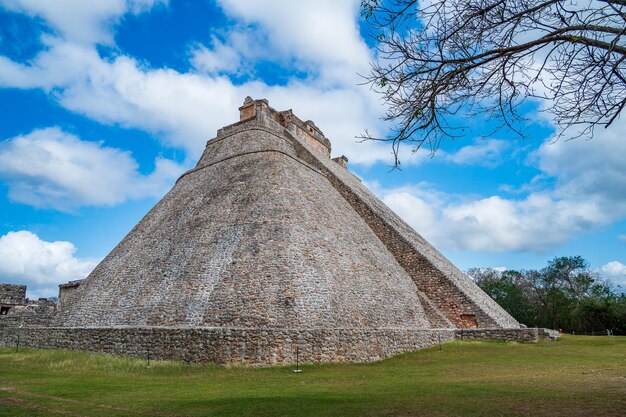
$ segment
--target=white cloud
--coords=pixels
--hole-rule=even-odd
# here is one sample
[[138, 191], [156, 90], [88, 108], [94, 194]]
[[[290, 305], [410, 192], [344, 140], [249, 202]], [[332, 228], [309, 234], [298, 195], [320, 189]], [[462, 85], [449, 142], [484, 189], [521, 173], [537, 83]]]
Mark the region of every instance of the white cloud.
[[626, 234], [620, 234], [619, 236], [618, 234], [618, 239], [624, 242], [626, 242]]
[[611, 261], [601, 267], [601, 272], [610, 278], [614, 283], [623, 287], [626, 287], [626, 265], [625, 265], [618, 261]]
[[437, 211], [437, 203], [434, 195], [425, 190], [424, 191], [419, 188], [405, 188], [407, 187], [393, 190], [383, 195], [383, 201], [404, 219], [423, 235], [431, 239], [435, 239], [440, 235], [439, 231], [440, 215]]
[[305, 69], [319, 72], [321, 81], [338, 81], [342, 83], [355, 83], [354, 74], [358, 72], [364, 73], [368, 71], [371, 54], [359, 33], [357, 19], [360, 2], [356, 0], [304, 0], [294, 1], [268, 0], [261, 2], [254, 0], [218, 0], [227, 14], [241, 19], [246, 23], [258, 25], [249, 29], [255, 32], [255, 37], [267, 37], [269, 45], [264, 48], [268, 53], [268, 59], [293, 59]]
[[101, 58], [94, 47], [70, 43], [57, 39], [48, 39], [48, 50], [41, 53], [27, 66], [0, 58], [0, 86], [24, 88], [40, 88], [50, 93], [63, 107], [104, 123], [119, 124], [125, 127], [138, 128], [155, 134], [164, 144], [185, 149], [191, 159], [197, 158], [201, 152], [207, 139], [214, 135], [217, 129], [228, 122], [235, 121], [242, 100], [232, 83], [225, 77], [205, 77], [195, 74], [183, 74], [167, 69], [151, 70], [142, 68], [135, 60], [125, 56], [120, 56], [110, 61]]
[[611, 261], [601, 267], [602, 272], [610, 276], [615, 276], [626, 275], [626, 265], [622, 264], [621, 262], [615, 261]]
[[104, 146], [100, 143], [84, 141], [57, 128], [38, 129], [26, 135], [16, 137], [0, 142], [0, 176], [8, 181], [9, 195], [12, 200], [38, 207], [48, 207], [61, 210], [71, 210], [79, 206], [92, 205], [112, 205], [120, 203], [128, 199], [162, 195], [168, 190], [176, 177], [182, 172], [182, 168], [172, 161], [159, 158], [155, 162], [155, 169], [150, 175], [142, 175], [137, 171], [138, 165], [128, 152]]
[[151, 70], [142, 70], [133, 59], [120, 57], [110, 63], [99, 61], [93, 71], [88, 72], [83, 79], [71, 84], [57, 96], [60, 104], [69, 109], [83, 114], [98, 121], [146, 130], [156, 135], [167, 145], [185, 149], [190, 159], [196, 159], [204, 147], [206, 140], [213, 136], [220, 127], [238, 120], [237, 110], [242, 100], [236, 89], [228, 79], [223, 77], [204, 77], [193, 74], [182, 74], [169, 69]]
[[58, 0], [50, 1], [28, 0], [0, 0], [0, 5], [12, 11], [43, 19], [58, 33], [64, 38], [81, 43], [103, 43], [110, 44], [113, 40], [111, 29], [119, 20], [121, 16], [128, 12], [136, 14], [149, 10], [157, 4], [166, 4], [168, 0]]
[[86, 258], [79, 258], [75, 257], [76, 248], [71, 242], [63, 241], [48, 242], [40, 239], [36, 234], [28, 231], [9, 232], [0, 237], [0, 274], [5, 282], [19, 283], [28, 285], [29, 298], [57, 296], [58, 292], [58, 285], [66, 281], [85, 278], [97, 264], [97, 260]]
[[559, 203], [541, 195], [534, 195], [526, 199], [518, 200], [508, 200], [497, 196], [463, 199], [458, 196], [438, 193], [422, 185], [418, 187], [404, 187], [385, 190], [380, 194], [384, 202], [429, 240], [438, 245], [466, 250], [493, 252], [499, 252], [515, 250], [540, 251], [563, 242], [571, 234], [582, 229], [571, 212], [558, 213], [559, 209], [567, 208], [566, 203], [559, 207]]
[[623, 157], [626, 153], [626, 143], [622, 134], [626, 128], [626, 119], [618, 119], [610, 129], [598, 130], [592, 140], [583, 140], [559, 141], [555, 143], [545, 142], [537, 152], [538, 166], [547, 175], [558, 178], [557, 191], [560, 197], [576, 196], [587, 199], [599, 198], [605, 200], [609, 200], [615, 206], [611, 209], [618, 212], [626, 211], [626, 170]]
[[[198, 158], [206, 142], [220, 127], [238, 120], [237, 109], [245, 97], [267, 98], [272, 106], [280, 110], [292, 108], [300, 118], [314, 120], [332, 141], [335, 154], [346, 154], [352, 163], [370, 164], [381, 161], [392, 163], [390, 148], [385, 144], [370, 142], [360, 145], [356, 137], [367, 129], [376, 134], [382, 125], [379, 119], [384, 110], [377, 96], [358, 84], [360, 80], [354, 72], [367, 67], [370, 54], [358, 31], [357, 22], [358, 0], [344, 2], [222, 2], [224, 9], [239, 20], [247, 31], [226, 33], [224, 42], [214, 41], [211, 49], [199, 46], [191, 59], [201, 73], [182, 73], [169, 69], [150, 69], [125, 55], [103, 59], [94, 46], [71, 37], [45, 36], [46, 49], [25, 65], [0, 56], [0, 87], [43, 89], [63, 107], [100, 122], [148, 131], [165, 145], [185, 149], [189, 163]], [[243, 59], [270, 59], [274, 57], [291, 68], [294, 59], [316, 75], [302, 81], [293, 79], [285, 85], [269, 85], [255, 80], [237, 85], [221, 73], [251, 64]], [[38, 15], [56, 22], [52, 12], [42, 11]], [[106, 19], [107, 14], [93, 11], [93, 19]], [[30, 13], [48, 7], [31, 5]], [[128, 10], [135, 2], [114, 10]], [[63, 18], [58, 25], [65, 27]]]
[[588, 201], [558, 200], [548, 193], [536, 193], [521, 199], [506, 199], [496, 195], [483, 198], [469, 197], [463, 198], [459, 196], [434, 192], [424, 186], [394, 188], [382, 191], [380, 195], [384, 202], [388, 205], [424, 236], [436, 244], [457, 249], [490, 252], [519, 251], [539, 252], [563, 243], [570, 237], [590, 230], [595, 227], [608, 223], [615, 217], [598, 201]]
[[498, 195], [484, 196], [460, 196], [435, 192], [423, 183], [413, 186], [377, 190], [384, 201], [418, 231], [437, 244], [458, 249], [491, 252], [514, 251], [542, 251], [564, 243], [569, 238], [621, 219], [626, 215], [626, 168], [620, 156], [626, 154], [626, 142], [616, 133], [626, 129], [626, 121], [619, 120], [613, 130], [598, 133], [592, 141], [547, 142], [535, 153], [533, 160], [544, 177], [555, 179], [555, 185], [537, 189], [518, 199], [508, 199]]
[[24, 88], [41, 88], [51, 94], [63, 107], [104, 123], [118, 124], [151, 132], [166, 145], [185, 149], [190, 162], [195, 161], [203, 150], [206, 140], [215, 135], [218, 128], [238, 120], [238, 108], [246, 96], [269, 99], [271, 105], [280, 110], [291, 108], [302, 118], [314, 120], [332, 141], [337, 154], [346, 154], [352, 163], [370, 164], [379, 161], [392, 162], [391, 152], [387, 144], [373, 143], [358, 144], [356, 138], [365, 128], [377, 125], [382, 109], [376, 97], [365, 89], [351, 85], [321, 88], [314, 83], [297, 81], [281, 86], [269, 86], [260, 82], [249, 82], [235, 86], [227, 77], [185, 73], [167, 69], [154, 70], [143, 68], [132, 58], [120, 56], [110, 61], [102, 59], [93, 47], [77, 45], [55, 39], [49, 41], [49, 49], [39, 54], [30, 65], [23, 65], [0, 57], [0, 86]]
[[202, 45], [197, 45], [191, 52], [191, 56], [190, 61], [196, 70], [203, 73], [212, 74], [223, 72], [234, 74], [239, 74], [242, 70], [241, 54], [234, 48], [225, 44], [214, 36], [212, 40], [211, 50]]
[[509, 145], [507, 141], [494, 139], [484, 139], [486, 140], [481, 140], [471, 145], [464, 146], [456, 152], [445, 155], [445, 159], [453, 163], [461, 165], [477, 165], [489, 167], [495, 167], [502, 161], [502, 153]]

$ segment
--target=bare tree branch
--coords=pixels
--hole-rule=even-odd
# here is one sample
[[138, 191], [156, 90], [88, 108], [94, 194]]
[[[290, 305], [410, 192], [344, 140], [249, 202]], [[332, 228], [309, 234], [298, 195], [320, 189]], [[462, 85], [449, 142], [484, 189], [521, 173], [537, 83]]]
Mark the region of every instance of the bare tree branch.
[[367, 133], [362, 138], [390, 141], [396, 156], [402, 142], [410, 142], [416, 150], [426, 143], [434, 153], [444, 138], [459, 136], [453, 119], [482, 113], [521, 135], [519, 122], [525, 119], [518, 109], [527, 97], [543, 100], [543, 108], [553, 116], [559, 135], [592, 136], [595, 126], [610, 126], [626, 106], [626, 0], [588, 0], [584, 3], [574, 0], [436, 0], [423, 8], [416, 0], [362, 0], [362, 13], [371, 26], [378, 53], [378, 61], [374, 63], [366, 81], [373, 90], [381, 94], [389, 109], [383, 119], [396, 124], [385, 138], [374, 138]]

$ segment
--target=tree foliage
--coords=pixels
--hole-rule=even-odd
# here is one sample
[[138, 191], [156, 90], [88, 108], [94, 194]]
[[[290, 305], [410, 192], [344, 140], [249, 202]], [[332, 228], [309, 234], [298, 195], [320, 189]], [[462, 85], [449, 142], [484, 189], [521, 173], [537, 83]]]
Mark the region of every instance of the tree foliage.
[[592, 136], [595, 126], [609, 127], [626, 107], [626, 0], [433, 0], [421, 2], [414, 0], [362, 0], [362, 13], [369, 23], [377, 43], [378, 61], [373, 64], [367, 81], [375, 91], [379, 92], [388, 106], [386, 120], [395, 122], [395, 127], [385, 138], [375, 138], [366, 133], [367, 138], [391, 141], [396, 155], [400, 143], [407, 141], [419, 149], [425, 142], [435, 151], [443, 138], [458, 136], [457, 126], [449, 120], [454, 115], [472, 116], [480, 112], [498, 120], [497, 128], [508, 127], [522, 134], [517, 127], [521, 117], [520, 106], [528, 96], [543, 99], [544, 108], [552, 114], [560, 135], [567, 131], [574, 136]]
[[543, 327], [573, 331], [577, 333], [594, 332], [605, 332], [608, 328], [618, 334], [626, 334], [626, 296], [616, 290], [589, 268], [588, 263], [580, 256], [556, 258], [541, 270], [506, 271], [502, 272], [487, 268], [473, 268], [467, 272], [484, 291], [520, 322], [532, 327]]

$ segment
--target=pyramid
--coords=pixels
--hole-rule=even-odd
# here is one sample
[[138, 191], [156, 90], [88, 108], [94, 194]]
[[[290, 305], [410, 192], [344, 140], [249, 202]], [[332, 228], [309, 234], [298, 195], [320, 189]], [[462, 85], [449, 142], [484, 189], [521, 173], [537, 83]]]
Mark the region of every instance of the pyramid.
[[206, 360], [224, 363], [242, 361], [255, 364], [290, 363], [295, 342], [313, 361], [342, 360], [367, 361], [426, 346], [451, 337], [457, 329], [520, 329], [520, 324], [363, 185], [348, 169], [346, 157], [330, 159], [331, 143], [313, 122], [300, 120], [291, 110], [276, 112], [266, 101], [247, 98], [240, 110], [240, 121], [220, 129], [216, 138], [209, 140], [197, 166], [182, 175], [175, 185], [73, 292], [64, 297], [59, 320], [62, 328], [151, 329], [164, 332], [194, 329], [204, 347]]

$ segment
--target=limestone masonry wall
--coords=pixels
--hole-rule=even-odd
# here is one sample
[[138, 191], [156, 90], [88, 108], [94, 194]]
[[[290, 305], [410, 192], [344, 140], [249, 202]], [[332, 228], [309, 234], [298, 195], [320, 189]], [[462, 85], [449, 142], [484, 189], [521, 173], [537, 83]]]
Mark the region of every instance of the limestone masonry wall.
[[538, 328], [538, 338], [542, 340], [557, 340], [561, 335], [559, 331], [557, 330], [550, 329], [544, 328]]
[[25, 285], [5, 284], [0, 284], [0, 304], [14, 305], [15, 304], [25, 304], [26, 287]]
[[29, 300], [22, 304], [13, 305], [7, 310], [3, 306], [4, 311], [0, 315], [0, 327], [5, 326], [43, 326], [58, 325], [56, 311], [56, 303], [45, 299], [40, 299], [36, 301]]
[[16, 347], [19, 338], [20, 346], [43, 348], [79, 350], [162, 360], [177, 360], [200, 363], [236, 364], [253, 366], [284, 365], [294, 364], [296, 360], [296, 348], [300, 363], [315, 362], [373, 362], [405, 352], [430, 347], [453, 340], [494, 340], [533, 343], [537, 341], [537, 329], [442, 329], [438, 330], [392, 329], [367, 330], [361, 329], [272, 329], [196, 328], [138, 327], [106, 328], [66, 328], [60, 327], [20, 328], [0, 326], [0, 347]]
[[380, 329], [376, 330], [350, 329], [273, 329], [193, 328], [141, 327], [113, 328], [19, 328], [0, 327], [0, 347], [16, 347], [18, 336], [20, 346], [60, 349], [82, 350], [144, 358], [184, 361], [202, 363], [235, 364], [259, 366], [292, 364], [296, 362], [296, 348], [300, 363], [313, 362], [369, 362], [379, 360], [408, 351], [426, 348], [439, 343], [444, 343], [454, 338], [454, 332], [447, 330]]
[[372, 330], [354, 329], [271, 329], [192, 328], [142, 327], [103, 328], [93, 327], [82, 328], [50, 327], [30, 328], [0, 327], [0, 347], [16, 347], [19, 338], [20, 346], [50, 349], [70, 349], [163, 360], [179, 360], [187, 362], [252, 365], [288, 365], [296, 362], [296, 350], [300, 363], [313, 362], [369, 362], [379, 360], [405, 352], [426, 348], [454, 340], [494, 340], [533, 343], [537, 341], [537, 329], [463, 329], [449, 330], [385, 329]]
[[58, 307], [60, 311], [63, 311], [69, 301], [76, 292], [84, 280], [80, 279], [82, 280], [76, 280], [66, 283], [59, 285], [59, 293], [58, 300], [59, 304]]
[[459, 329], [454, 332], [456, 340], [495, 340], [509, 342], [522, 342], [533, 343], [538, 341], [538, 328], [521, 328], [519, 329]]

